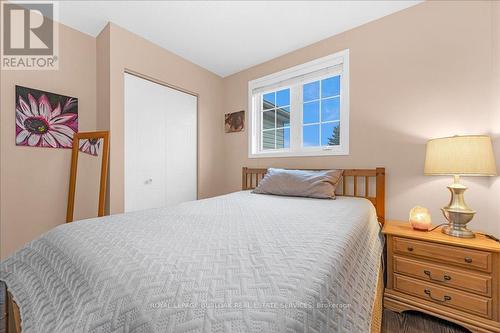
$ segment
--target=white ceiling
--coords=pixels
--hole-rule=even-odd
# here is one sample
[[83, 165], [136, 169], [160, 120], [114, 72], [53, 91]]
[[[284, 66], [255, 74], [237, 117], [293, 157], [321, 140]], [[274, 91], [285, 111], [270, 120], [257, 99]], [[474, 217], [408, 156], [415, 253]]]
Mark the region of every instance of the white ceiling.
[[65, 24], [95, 37], [109, 20], [153, 42], [170, 51], [223, 77], [237, 72], [376, 19], [417, 4], [422, 1], [59, 1], [59, 20]]

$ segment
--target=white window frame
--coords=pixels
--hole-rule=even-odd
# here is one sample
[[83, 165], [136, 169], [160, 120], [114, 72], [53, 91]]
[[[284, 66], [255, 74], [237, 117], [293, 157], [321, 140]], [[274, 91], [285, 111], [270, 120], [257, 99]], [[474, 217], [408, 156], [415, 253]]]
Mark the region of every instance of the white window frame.
[[[324, 57], [275, 73], [248, 82], [248, 108], [249, 112], [248, 123], [248, 158], [308, 156], [343, 155], [349, 155], [349, 50], [347, 49], [331, 55]], [[302, 89], [295, 89], [295, 93], [290, 92], [290, 148], [261, 150], [261, 97], [267, 92], [289, 88], [291, 80], [298, 77], [335, 67], [340, 65], [339, 74], [333, 74], [329, 73], [308, 78], [292, 85], [300, 85], [340, 74], [341, 78], [340, 95], [340, 144], [335, 146], [302, 147]], [[255, 89], [263, 90], [254, 95]]]

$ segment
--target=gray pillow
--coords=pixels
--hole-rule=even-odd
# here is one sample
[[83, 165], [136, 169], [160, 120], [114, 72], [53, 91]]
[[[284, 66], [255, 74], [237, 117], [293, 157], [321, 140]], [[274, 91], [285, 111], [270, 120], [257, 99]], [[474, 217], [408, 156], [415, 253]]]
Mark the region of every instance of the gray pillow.
[[296, 170], [292, 170], [269, 168], [266, 174], [253, 193], [264, 194], [270, 194], [288, 196], [294, 196], [329, 199], [335, 199], [335, 190], [344, 170], [326, 170], [318, 171]]

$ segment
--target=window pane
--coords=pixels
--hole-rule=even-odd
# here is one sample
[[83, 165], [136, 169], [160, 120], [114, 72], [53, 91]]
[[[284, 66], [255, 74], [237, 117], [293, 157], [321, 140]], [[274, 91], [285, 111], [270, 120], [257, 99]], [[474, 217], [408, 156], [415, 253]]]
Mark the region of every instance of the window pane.
[[264, 150], [269, 149], [274, 149], [275, 147], [275, 131], [274, 129], [272, 130], [263, 131], [263, 148]]
[[263, 114], [263, 129], [268, 129], [275, 128], [275, 110], [271, 110], [269, 111], [264, 111]]
[[327, 97], [340, 95], [340, 76], [335, 76], [321, 81], [321, 94], [322, 98]]
[[303, 85], [303, 102], [311, 101], [312, 100], [319, 99], [319, 81], [316, 81]]
[[335, 122], [331, 123], [325, 123], [321, 124], [321, 145], [324, 146], [330, 145], [331, 146], [335, 145], [339, 145], [340, 137], [340, 133], [339, 122]]
[[304, 126], [303, 127], [303, 146], [307, 147], [314, 146], [319, 146], [319, 125], [306, 125]]
[[286, 106], [290, 105], [290, 89], [283, 89], [285, 90], [281, 90], [276, 93], [276, 105], [279, 106]]
[[273, 93], [268, 93], [263, 95], [263, 103], [262, 108], [263, 110], [268, 109], [274, 108], [275, 106], [275, 92], [271, 92]]
[[303, 108], [303, 123], [306, 124], [311, 123], [315, 123], [319, 122], [319, 101], [314, 101], [316, 102], [312, 102], [304, 103]]
[[340, 120], [340, 97], [337, 97], [328, 99], [321, 101], [321, 118], [322, 122], [336, 120]]
[[278, 108], [277, 111], [277, 120], [276, 118], [277, 124], [276, 128], [290, 126], [290, 107], [285, 107], [281, 108]]
[[289, 148], [290, 144], [290, 128], [286, 127], [288, 128], [278, 129], [276, 133], [276, 148]]

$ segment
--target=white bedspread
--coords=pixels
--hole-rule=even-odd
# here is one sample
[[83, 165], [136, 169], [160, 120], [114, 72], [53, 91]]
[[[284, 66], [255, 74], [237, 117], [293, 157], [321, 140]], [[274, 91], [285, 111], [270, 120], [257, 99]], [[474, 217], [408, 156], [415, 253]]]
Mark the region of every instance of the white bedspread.
[[183, 204], [170, 208], [150, 210], [81, 221], [59, 226], [30, 243], [0, 264], [0, 279], [4, 280], [20, 308], [23, 332], [266, 332], [369, 332], [382, 246], [374, 206], [365, 199], [340, 197], [336, 200], [307, 199], [254, 194], [246, 191]]

